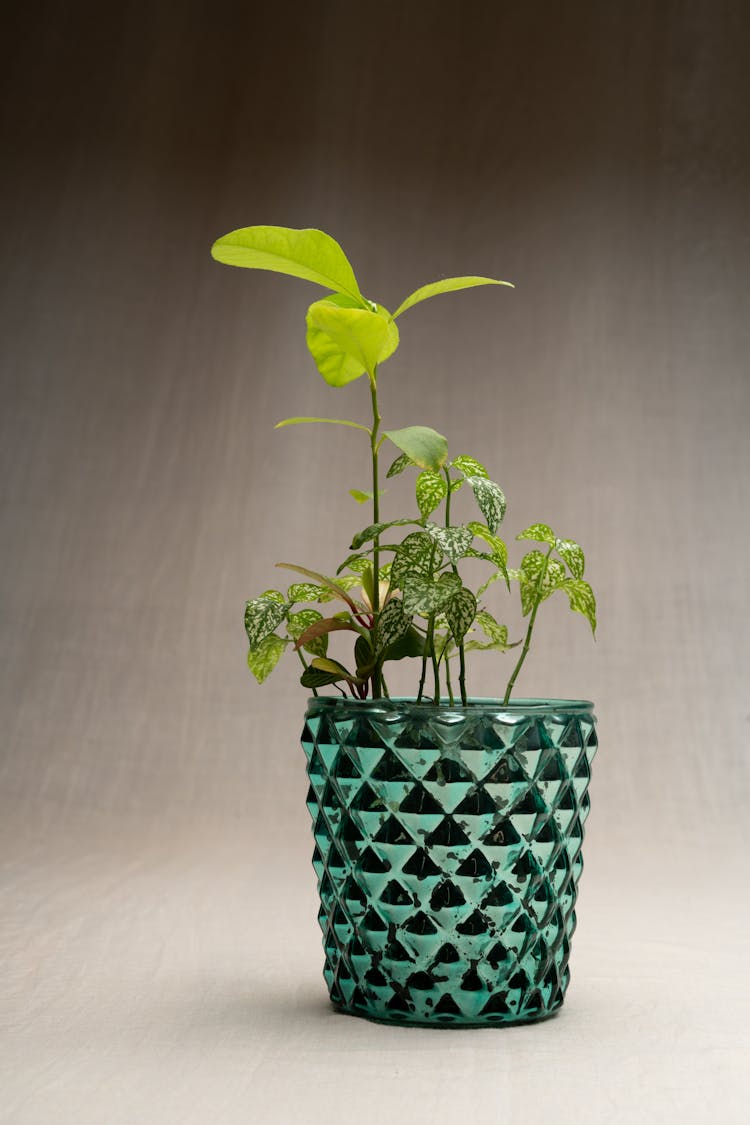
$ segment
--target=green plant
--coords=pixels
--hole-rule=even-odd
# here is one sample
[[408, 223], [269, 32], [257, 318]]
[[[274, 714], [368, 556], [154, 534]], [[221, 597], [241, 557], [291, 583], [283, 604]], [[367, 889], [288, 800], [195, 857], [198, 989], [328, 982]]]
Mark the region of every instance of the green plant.
[[[417, 701], [425, 696], [428, 665], [432, 670], [434, 702], [441, 701], [441, 667], [449, 700], [455, 701], [450, 661], [457, 657], [460, 699], [467, 703], [466, 654], [472, 650], [505, 650], [523, 646], [504, 695], [507, 702], [528, 652], [539, 606], [559, 589], [567, 594], [572, 609], [584, 615], [596, 631], [596, 607], [593, 592], [584, 578], [584, 554], [575, 542], [558, 538], [546, 524], [533, 524], [516, 538], [535, 541], [547, 548], [528, 551], [517, 569], [509, 569], [507, 546], [496, 533], [506, 511], [505, 495], [478, 460], [465, 454], [450, 458], [446, 438], [422, 424], [383, 431], [378, 394], [380, 366], [393, 356], [399, 344], [398, 318], [417, 304], [436, 295], [482, 285], [512, 286], [507, 282], [475, 276], [444, 279], [416, 289], [392, 314], [382, 305], [363, 296], [351, 266], [338, 243], [323, 231], [257, 226], [237, 230], [219, 239], [212, 248], [213, 257], [224, 264], [284, 273], [319, 284], [330, 293], [310, 306], [307, 315], [307, 346], [324, 381], [338, 389], [366, 375], [370, 394], [370, 425], [344, 418], [287, 417], [277, 427], [316, 422], [357, 428], [367, 435], [371, 468], [371, 491], [349, 490], [355, 501], [372, 504], [372, 523], [354, 536], [347, 556], [333, 578], [293, 563], [278, 563], [306, 580], [293, 582], [284, 593], [272, 588], [246, 604], [245, 626], [249, 643], [248, 665], [258, 681], [263, 683], [289, 645], [295, 650], [303, 666], [301, 685], [313, 689], [345, 683], [355, 699], [388, 695], [383, 670], [387, 662], [413, 657], [421, 663]], [[408, 517], [381, 521], [380, 452], [387, 440], [400, 451], [385, 475], [389, 479], [408, 469], [417, 470], [415, 486], [417, 513]], [[510, 643], [506, 626], [499, 624], [481, 599], [496, 580], [519, 585], [522, 613], [530, 619], [524, 640]], [[462, 487], [470, 488], [482, 519], [464, 525], [451, 522], [451, 499]], [[328, 637], [339, 630], [354, 633], [353, 670], [328, 656]], [[470, 558], [489, 564], [490, 573], [475, 592], [467, 585], [458, 566]], [[344, 608], [327, 616], [313, 606], [338, 601]], [[401, 539], [394, 529], [409, 528]]]

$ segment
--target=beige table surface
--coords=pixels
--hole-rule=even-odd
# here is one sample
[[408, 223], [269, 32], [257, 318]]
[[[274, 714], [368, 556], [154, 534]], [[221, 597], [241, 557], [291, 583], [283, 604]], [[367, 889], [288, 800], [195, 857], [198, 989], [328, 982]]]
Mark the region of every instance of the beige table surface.
[[604, 823], [590, 822], [568, 1000], [559, 1017], [537, 1026], [460, 1031], [390, 1028], [336, 1014], [325, 994], [307, 825], [302, 814], [288, 829], [247, 830], [241, 823], [199, 824], [189, 835], [144, 824], [81, 823], [30, 833], [12, 815], [5, 820], [0, 1120], [27, 1125], [242, 1122], [296, 1125], [464, 1120], [477, 1123], [604, 1122], [745, 1123], [748, 1119], [748, 990], [747, 887], [740, 856], [721, 856], [719, 849], [654, 853], [612, 836]]

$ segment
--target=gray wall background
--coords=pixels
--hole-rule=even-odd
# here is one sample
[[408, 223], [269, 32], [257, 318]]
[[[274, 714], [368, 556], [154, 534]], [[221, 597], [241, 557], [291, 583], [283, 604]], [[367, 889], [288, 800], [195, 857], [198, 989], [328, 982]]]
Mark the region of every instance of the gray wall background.
[[[748, 733], [748, 551], [750, 275], [747, 8], [742, 3], [381, 4], [371, 11], [334, 0], [322, 7], [189, 2], [179, 5], [17, 6], [3, 48], [2, 502], [1, 791], [8, 822], [43, 834], [68, 823], [193, 825], [198, 817], [304, 823], [302, 761], [297, 741], [304, 701], [291, 655], [262, 690], [244, 668], [243, 601], [275, 582], [278, 558], [332, 569], [367, 516], [345, 493], [367, 485], [367, 453], [356, 431], [272, 428], [286, 414], [368, 415], [364, 383], [335, 393], [320, 380], [304, 348], [304, 312], [319, 291], [298, 281], [219, 267], [208, 257], [211, 240], [234, 227], [261, 222], [325, 228], [343, 243], [366, 291], [392, 307], [422, 282], [467, 271], [510, 279], [517, 290], [481, 290], [424, 304], [404, 318], [400, 353], [381, 372], [386, 424], [428, 423], [487, 463], [508, 494], [507, 538], [539, 518], [583, 542], [601, 610], [598, 643], [563, 603], [546, 607], [520, 692], [592, 697], [598, 705], [602, 745], [594, 792], [600, 836], [633, 827], [675, 844], [700, 829], [740, 835]], [[497, 694], [511, 667], [486, 657], [475, 664], [474, 693]], [[409, 501], [401, 481], [384, 498], [387, 513]], [[492, 607], [518, 628], [497, 587]]]

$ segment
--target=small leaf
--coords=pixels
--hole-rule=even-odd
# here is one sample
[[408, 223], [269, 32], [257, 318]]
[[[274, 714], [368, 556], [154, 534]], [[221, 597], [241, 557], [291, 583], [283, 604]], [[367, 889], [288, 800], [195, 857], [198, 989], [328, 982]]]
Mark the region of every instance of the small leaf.
[[342, 585], [338, 585], [324, 575], [306, 568], [294, 564], [284, 563], [276, 563], [276, 567], [291, 570], [313, 579], [325, 586], [328, 591], [346, 603], [353, 612], [357, 612], [357, 607], [353, 600], [349, 597]]
[[513, 283], [477, 276], [464, 276], [444, 279], [422, 286], [405, 299], [394, 314], [394, 319], [415, 305], [436, 295], [453, 292], [472, 287], [487, 285], [499, 285], [514, 288]]
[[484, 478], [484, 477], [467, 477], [467, 482], [471, 488], [478, 506], [483, 515], [487, 526], [490, 532], [494, 533], [504, 517], [507, 504], [503, 491], [496, 483]]
[[418, 612], [425, 616], [444, 608], [461, 586], [460, 576], [450, 573], [443, 573], [437, 582], [413, 576], [409, 577], [402, 586], [404, 610], [408, 616]]
[[[319, 621], [323, 620], [322, 614], [315, 610], [309, 609], [289, 614], [287, 621], [287, 631], [293, 641], [298, 641], [312, 625]], [[319, 637], [314, 637], [304, 643], [305, 650], [315, 656], [326, 656], [328, 641], [326, 634]], [[302, 641], [294, 647], [301, 647]]]
[[432, 539], [425, 531], [409, 533], [397, 548], [392, 564], [391, 573], [391, 582], [395, 587], [403, 588], [403, 583], [410, 575], [426, 578], [430, 577], [435, 549]]
[[349, 489], [349, 495], [353, 497], [358, 503], [362, 504], [373, 499], [373, 493], [355, 489]]
[[495, 564], [506, 581], [506, 585], [509, 585], [508, 580], [507, 568], [508, 554], [507, 547], [504, 541], [490, 531], [488, 527], [476, 521], [471, 521], [468, 526], [475, 536], [483, 541], [490, 547], [491, 559]]
[[547, 568], [542, 581], [541, 596], [541, 600], [545, 600], [561, 587], [566, 578], [566, 571], [562, 564], [553, 559], [547, 560]]
[[282, 605], [286, 604], [286, 600], [284, 596], [280, 591], [274, 589], [270, 589], [263, 592], [261, 596], [263, 598], [268, 598]]
[[369, 640], [364, 636], [360, 635], [355, 642], [354, 653], [357, 671], [357, 675], [363, 678], [367, 678], [371, 675], [375, 665], [375, 657]]
[[211, 252], [215, 260], [229, 265], [267, 270], [287, 274], [317, 283], [327, 289], [348, 294], [360, 303], [364, 304], [352, 267], [338, 243], [325, 232], [314, 229], [297, 229], [274, 226], [254, 226], [233, 231], [215, 241]]
[[530, 526], [516, 536], [516, 540], [525, 540], [527, 539], [546, 543], [553, 547], [556, 545], [557, 539], [553, 531], [548, 525], [542, 523], [538, 523]]
[[346, 426], [363, 430], [369, 434], [371, 432], [368, 427], [350, 420], [335, 419], [318, 417], [292, 417], [281, 421], [275, 425], [275, 429], [282, 428], [290, 425], [294, 425], [310, 423], [323, 423]]
[[332, 596], [324, 587], [310, 583], [296, 583], [289, 586], [287, 594], [287, 599], [290, 605], [298, 603], [313, 602], [321, 602], [333, 599]]
[[485, 467], [473, 457], [463, 455], [459, 455], [451, 460], [451, 466], [459, 470], [466, 478], [471, 477], [477, 477], [489, 479], [489, 475]]
[[378, 618], [377, 631], [376, 655], [380, 655], [386, 649], [406, 633], [411, 623], [411, 618], [404, 611], [404, 607], [401, 599], [391, 598], [384, 607]]
[[596, 616], [596, 601], [591, 586], [583, 579], [569, 578], [562, 583], [561, 587], [567, 593], [571, 609], [581, 614], [587, 618], [595, 636], [597, 623]]
[[442, 527], [433, 523], [427, 523], [426, 528], [427, 532], [438, 545], [443, 553], [451, 563], [455, 563], [465, 555], [467, 551], [471, 549], [471, 545], [474, 535], [470, 528], [461, 526]]
[[354, 536], [351, 543], [351, 550], [356, 551], [367, 542], [374, 539], [385, 530], [394, 526], [403, 526], [413, 524], [418, 521], [406, 518], [370, 525]]
[[254, 649], [285, 620], [287, 612], [287, 606], [270, 597], [259, 597], [246, 603], [244, 622], [250, 648]]
[[327, 657], [320, 658], [316, 657], [311, 663], [311, 667], [321, 671], [336, 675], [337, 679], [345, 679], [353, 683], [363, 682], [357, 676], [352, 674], [340, 663]]
[[343, 570], [348, 569], [355, 571], [361, 575], [364, 569], [371, 566], [369, 558], [366, 553], [353, 553], [337, 568], [337, 575], [340, 575]]
[[405, 454], [400, 454], [394, 461], [386, 473], [386, 478], [391, 478], [400, 474], [407, 467], [416, 464], [410, 457]]
[[315, 689], [333, 684], [345, 678], [339, 672], [335, 673], [327, 672], [308, 666], [301, 675], [300, 680], [301, 685], [308, 688]]
[[386, 436], [419, 467], [436, 471], [440, 470], [447, 461], [448, 453], [448, 445], [445, 437], [429, 427], [419, 426], [413, 426], [385, 432]]
[[506, 646], [507, 644], [507, 626], [499, 624], [489, 612], [485, 610], [480, 610], [476, 616], [476, 620], [488, 638], [493, 642]]
[[444, 608], [445, 617], [456, 644], [460, 645], [473, 623], [477, 612], [477, 601], [472, 592], [463, 586], [456, 591]]
[[248, 666], [259, 684], [263, 683], [276, 666], [286, 647], [287, 641], [272, 632], [264, 638], [255, 648], [250, 647], [247, 657]]
[[585, 570], [585, 558], [583, 550], [576, 542], [569, 540], [562, 540], [558, 538], [555, 545], [557, 551], [568, 567], [571, 573], [574, 578], [582, 578]]
[[342, 620], [338, 617], [320, 618], [310, 623], [298, 637], [295, 644], [295, 650], [303, 647], [308, 648], [316, 639], [335, 631], [358, 631], [349, 620]]
[[385, 650], [382, 658], [383, 662], [390, 661], [398, 661], [406, 658], [421, 657], [424, 652], [424, 639], [415, 627], [410, 626], [407, 632]]
[[340, 294], [312, 303], [307, 314], [307, 345], [324, 380], [331, 386], [341, 387], [358, 378], [366, 372], [373, 374], [377, 365], [389, 357], [398, 347], [398, 330], [388, 314], [364, 309]]
[[440, 504], [447, 494], [448, 486], [443, 476], [431, 470], [425, 470], [419, 474], [416, 480], [416, 499], [422, 517], [426, 520]]

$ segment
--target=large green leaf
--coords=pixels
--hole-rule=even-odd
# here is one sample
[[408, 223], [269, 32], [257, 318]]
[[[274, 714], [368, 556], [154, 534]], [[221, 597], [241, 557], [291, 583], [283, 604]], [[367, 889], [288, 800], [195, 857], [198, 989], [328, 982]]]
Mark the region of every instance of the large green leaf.
[[453, 292], [472, 287], [487, 285], [500, 285], [513, 288], [512, 283], [478, 276], [465, 276], [445, 279], [422, 286], [405, 299], [394, 314], [394, 319], [413, 306], [436, 295]]
[[473, 623], [477, 612], [477, 602], [472, 592], [464, 587], [460, 587], [443, 609], [448, 625], [456, 643], [460, 645]]
[[277, 628], [286, 617], [288, 607], [274, 598], [263, 596], [246, 602], [244, 622], [249, 644], [251, 649], [257, 648], [262, 641]]
[[322, 423], [346, 426], [363, 430], [369, 434], [371, 432], [368, 427], [350, 420], [336, 419], [317, 417], [292, 417], [283, 420], [276, 424], [274, 428], [280, 428], [292, 425], [315, 423]]
[[363, 308], [342, 293], [312, 303], [307, 314], [307, 345], [323, 378], [330, 386], [341, 387], [358, 378], [366, 372], [373, 373], [377, 365], [383, 362], [396, 350], [399, 340], [398, 329], [387, 311], [379, 306], [377, 312]]
[[597, 623], [596, 614], [596, 601], [591, 587], [585, 580], [571, 578], [564, 581], [561, 586], [568, 595], [571, 609], [586, 617], [595, 636]]
[[360, 292], [352, 267], [338, 243], [325, 232], [314, 229], [298, 229], [274, 226], [253, 226], [233, 231], [217, 240], [212, 247], [212, 256], [218, 261], [228, 265], [274, 271], [311, 281], [333, 291], [347, 294], [363, 307], [367, 304]]
[[287, 641], [272, 632], [264, 638], [256, 647], [251, 647], [248, 652], [247, 659], [248, 667], [255, 677], [259, 684], [263, 683], [276, 666], [287, 645]]
[[413, 426], [385, 432], [386, 436], [419, 467], [435, 471], [440, 470], [447, 461], [448, 453], [448, 445], [445, 437], [429, 427], [419, 426]]
[[423, 519], [427, 519], [440, 504], [447, 494], [448, 487], [445, 479], [442, 475], [431, 470], [425, 470], [419, 474], [416, 480], [416, 501]]

